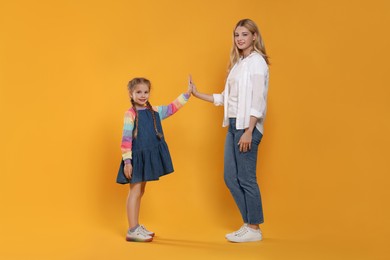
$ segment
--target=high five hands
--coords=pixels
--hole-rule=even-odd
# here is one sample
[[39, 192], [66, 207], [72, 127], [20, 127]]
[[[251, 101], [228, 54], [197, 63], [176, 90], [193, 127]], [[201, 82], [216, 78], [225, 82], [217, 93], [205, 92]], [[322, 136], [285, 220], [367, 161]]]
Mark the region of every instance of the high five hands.
[[188, 91], [187, 93], [191, 94], [195, 96], [195, 95], [197, 91], [196, 87], [192, 79], [192, 75], [190, 74], [188, 78]]

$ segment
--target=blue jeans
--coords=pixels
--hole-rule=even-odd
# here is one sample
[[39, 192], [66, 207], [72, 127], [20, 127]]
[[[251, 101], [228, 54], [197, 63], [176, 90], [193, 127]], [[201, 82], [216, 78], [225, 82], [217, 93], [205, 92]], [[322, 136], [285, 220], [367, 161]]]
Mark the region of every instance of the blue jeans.
[[239, 149], [238, 143], [245, 130], [236, 130], [236, 118], [230, 118], [229, 127], [225, 143], [224, 160], [224, 180], [232, 195], [240, 211], [244, 223], [253, 224], [260, 224], [264, 222], [262, 205], [260, 192], [256, 176], [256, 168], [258, 147], [262, 138], [262, 135], [259, 130], [255, 128], [253, 131], [252, 137], [251, 150], [246, 152], [240, 152]]

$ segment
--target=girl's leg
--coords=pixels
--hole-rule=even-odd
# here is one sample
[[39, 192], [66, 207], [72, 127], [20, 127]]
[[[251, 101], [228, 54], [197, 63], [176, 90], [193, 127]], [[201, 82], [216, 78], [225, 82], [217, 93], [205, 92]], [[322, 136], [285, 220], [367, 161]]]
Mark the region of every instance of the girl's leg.
[[[154, 232], [147, 230], [145, 226], [141, 225], [142, 228], [146, 234], [153, 237], [155, 234]], [[142, 182], [141, 187], [141, 200], [145, 192], [146, 184], [148, 182]]]
[[139, 223], [139, 218], [140, 204], [142, 196], [144, 192], [146, 183], [144, 182], [142, 183], [138, 183], [130, 184], [130, 189], [127, 200], [127, 214], [128, 218], [129, 228], [133, 228], [137, 226]]
[[142, 198], [145, 192], [146, 184], [148, 182], [142, 182], [141, 185], [141, 198]]
[[139, 216], [141, 199], [145, 189], [145, 183], [135, 183], [130, 185], [130, 189], [127, 201], [127, 212], [129, 225], [129, 229], [126, 236], [126, 241], [147, 242], [151, 242], [153, 239], [153, 237], [147, 234], [145, 234], [142, 228], [139, 224]]

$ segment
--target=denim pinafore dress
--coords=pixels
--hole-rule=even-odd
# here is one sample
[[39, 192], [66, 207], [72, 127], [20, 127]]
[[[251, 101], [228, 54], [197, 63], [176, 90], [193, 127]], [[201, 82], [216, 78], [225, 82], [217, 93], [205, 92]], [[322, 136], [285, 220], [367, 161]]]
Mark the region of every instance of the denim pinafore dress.
[[118, 172], [116, 182], [120, 184], [134, 183], [158, 180], [162, 176], [166, 175], [174, 171], [172, 162], [168, 147], [163, 135], [161, 139], [156, 135], [152, 114], [155, 113], [156, 121], [156, 126], [160, 134], [163, 134], [163, 132], [160, 118], [158, 113], [147, 109], [137, 110], [138, 114], [138, 128], [137, 137], [132, 140], [132, 164], [133, 168], [132, 173], [132, 177], [129, 181], [124, 174], [124, 163], [122, 159]]

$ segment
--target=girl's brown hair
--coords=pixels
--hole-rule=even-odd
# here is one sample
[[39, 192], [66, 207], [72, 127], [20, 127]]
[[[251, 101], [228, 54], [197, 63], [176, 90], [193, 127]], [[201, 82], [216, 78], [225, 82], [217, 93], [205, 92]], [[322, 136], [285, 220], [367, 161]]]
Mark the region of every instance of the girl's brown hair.
[[[130, 81], [129, 82], [127, 87], [131, 97], [131, 95], [135, 88], [138, 84], [145, 84], [149, 89], [150, 92], [151, 88], [151, 84], [149, 80], [145, 78], [135, 78]], [[148, 110], [150, 110], [153, 119], [154, 127], [156, 134], [159, 139], [162, 139], [163, 135], [159, 132], [157, 128], [155, 111], [154, 111], [152, 106], [150, 102], [148, 100], [146, 103]], [[137, 109], [136, 108], [135, 103], [132, 97], [131, 98], [131, 103], [136, 115], [135, 120], [135, 127], [133, 131], [133, 137], [136, 138], [138, 133], [138, 118], [139, 118]]]

